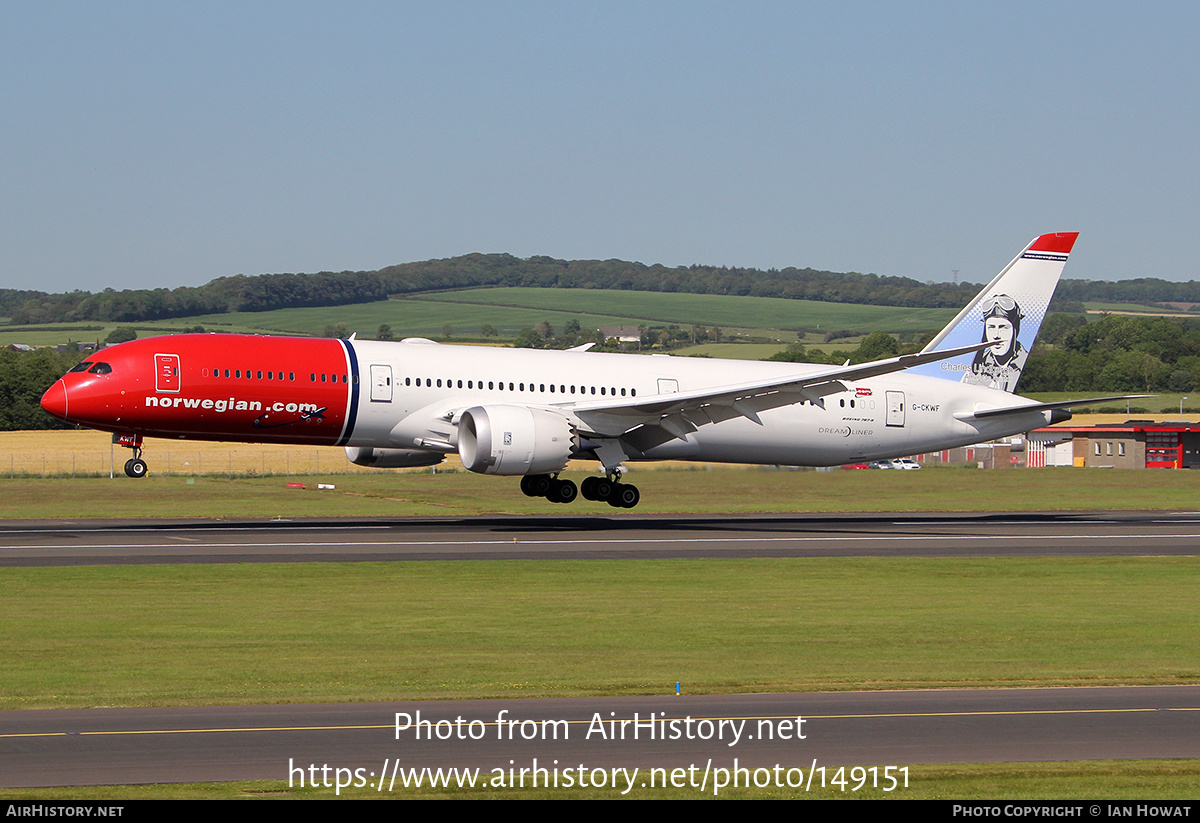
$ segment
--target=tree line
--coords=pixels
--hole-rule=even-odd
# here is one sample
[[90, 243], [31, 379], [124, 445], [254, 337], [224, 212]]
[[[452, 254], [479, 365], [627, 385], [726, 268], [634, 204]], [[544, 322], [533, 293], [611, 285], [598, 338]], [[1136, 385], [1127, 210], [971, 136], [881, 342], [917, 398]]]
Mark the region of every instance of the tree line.
[[[401, 264], [377, 270], [221, 277], [199, 287], [58, 292], [0, 289], [0, 314], [19, 325], [74, 321], [139, 322], [235, 311], [254, 312], [285, 308], [331, 306], [377, 301], [392, 295], [489, 286], [607, 289], [770, 297], [872, 305], [945, 308], [962, 306], [981, 288], [977, 284], [921, 282], [910, 278], [857, 273], [839, 273], [805, 268], [761, 269], [696, 265], [671, 267], [618, 260], [564, 260], [541, 256], [520, 258], [507, 254], [472, 254], [451, 258]], [[1181, 283], [1152, 278], [1115, 281], [1062, 280], [1052, 307], [1058, 311], [1081, 311], [1083, 301], [1200, 303], [1200, 281]]]

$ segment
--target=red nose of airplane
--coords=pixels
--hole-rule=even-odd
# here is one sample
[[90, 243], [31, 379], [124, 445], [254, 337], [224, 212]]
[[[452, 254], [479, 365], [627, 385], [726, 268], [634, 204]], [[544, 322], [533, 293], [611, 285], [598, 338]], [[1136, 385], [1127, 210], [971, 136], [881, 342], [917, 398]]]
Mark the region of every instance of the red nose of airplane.
[[40, 402], [43, 409], [51, 415], [66, 420], [68, 407], [66, 390], [64, 382], [60, 379], [53, 384], [43, 395]]

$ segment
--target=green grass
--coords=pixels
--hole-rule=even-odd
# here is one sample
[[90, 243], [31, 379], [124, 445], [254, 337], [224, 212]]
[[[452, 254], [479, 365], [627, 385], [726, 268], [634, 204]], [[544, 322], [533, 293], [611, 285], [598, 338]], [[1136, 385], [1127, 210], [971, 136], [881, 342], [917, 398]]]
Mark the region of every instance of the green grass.
[[457, 698], [669, 694], [678, 680], [687, 693], [752, 693], [814, 690], [1184, 683], [1199, 678], [1200, 615], [1193, 606], [1200, 575], [1195, 558], [1017, 558], [490, 561], [324, 564], [320, 563], [2, 569], [0, 708], [366, 701]]
[[[567, 320], [576, 319], [586, 327], [629, 325], [664, 326], [668, 324], [718, 326], [726, 333], [791, 341], [797, 328], [828, 330], [848, 328], [867, 332], [882, 328], [889, 331], [937, 330], [954, 315], [954, 310], [870, 306], [768, 298], [608, 290], [499, 288], [456, 291], [353, 305], [200, 315], [155, 323], [156, 328], [185, 327], [198, 324], [225, 331], [318, 334], [329, 324], [343, 323], [363, 337], [372, 338], [382, 323], [391, 325], [396, 336], [424, 336], [442, 338], [444, 324], [453, 325], [455, 337], [477, 337], [482, 324], [497, 326], [502, 337], [512, 338], [522, 328], [548, 321], [560, 331]], [[67, 333], [55, 335], [52, 331], [22, 332], [20, 326], [4, 330], [17, 341], [44, 345], [65, 340]]]
[[[640, 470], [636, 465], [627, 477], [643, 494], [636, 513], [734, 513], [945, 510], [954, 511], [1173, 509], [1195, 509], [1200, 473], [1167, 470], [1023, 469], [982, 470], [959, 467], [936, 467], [917, 472], [842, 471], [781, 471], [773, 469], [673, 465], [677, 467]], [[197, 478], [150, 476], [144, 479], [0, 477], [0, 518], [158, 517], [164, 515], [194, 518], [265, 517], [464, 516], [495, 514], [529, 514], [622, 517], [626, 512], [580, 499], [566, 508], [520, 494], [517, 478], [495, 478], [460, 471], [451, 473], [400, 472], [225, 478], [218, 475]], [[316, 491], [316, 482], [335, 484], [335, 491]], [[581, 471], [563, 474], [579, 483], [587, 475]], [[305, 490], [285, 488], [286, 482], [305, 482]], [[148, 452], [152, 472], [163, 469]]]
[[1084, 302], [1085, 311], [1091, 313], [1116, 312], [1155, 315], [1181, 315], [1187, 317], [1195, 315], [1200, 316], [1193, 312], [1188, 312], [1174, 308], [1165, 308], [1148, 304], [1128, 303]]
[[421, 336], [443, 339], [443, 325], [453, 325], [455, 337], [477, 337], [481, 326], [488, 323], [498, 328], [501, 337], [512, 338], [524, 327], [532, 327], [543, 321], [551, 322], [559, 332], [567, 320], [574, 318], [586, 325], [637, 325], [638, 320], [584, 312], [578, 310], [558, 312], [485, 305], [466, 305], [429, 299], [398, 299], [335, 307], [286, 309], [263, 312], [208, 315], [187, 318], [190, 322], [221, 330], [226, 323], [238, 326], [253, 325], [280, 333], [320, 334], [327, 324], [346, 323], [349, 330], [365, 338], [374, 338], [380, 325], [385, 323], [391, 326], [397, 339], [406, 336]]
[[[913, 765], [909, 769], [909, 786], [889, 791], [863, 789], [859, 791], [779, 789], [725, 789], [718, 796], [725, 799], [915, 799], [979, 801], [1002, 800], [1145, 800], [1149, 798], [1188, 800], [1200, 799], [1200, 760], [1149, 760], [996, 764]], [[285, 780], [231, 783], [0, 790], [0, 799], [44, 801], [69, 797], [74, 800], [103, 802], [143, 799], [181, 800], [190, 799], [257, 799], [262, 798], [333, 799], [335, 790], [289, 787]], [[362, 788], [342, 790], [340, 797], [355, 799], [620, 799], [620, 792], [609, 789], [562, 790], [481, 788], [457, 790], [423, 788], [389, 792]], [[622, 797], [629, 799], [701, 799], [714, 797], [711, 788], [703, 794], [696, 789], [637, 789]]]
[[[118, 327], [133, 328], [140, 339], [159, 335], [180, 333], [197, 325], [193, 318], [180, 318], [172, 320], [155, 321], [148, 323], [64, 324], [40, 324], [36, 326], [0, 326], [0, 344], [19, 343], [36, 347], [53, 346], [71, 341], [80, 342], [105, 341], [109, 334]], [[219, 325], [219, 329], [224, 332], [250, 334], [269, 333], [273, 330], [250, 324], [235, 324], [231, 321]], [[252, 321], [255, 315], [247, 314], [245, 319]]]
[[[1178, 420], [1181, 400], [1185, 419], [1192, 420], [1200, 419], [1200, 392], [1179, 393], [1161, 392], [1148, 397], [1128, 401], [1128, 407], [1149, 409], [1149, 412], [1131, 412], [1131, 417], [1146, 419], [1152, 417], [1159, 420]], [[1096, 392], [1041, 392], [1025, 395], [1040, 402], [1053, 402], [1061, 400], [1084, 398], [1090, 395], [1101, 396]], [[1090, 407], [1094, 412], [1101, 407], [1116, 409], [1120, 413], [1124, 413], [1127, 406], [1126, 401], [1111, 401], [1104, 403], [1098, 403]], [[1131, 390], [1131, 394], [1144, 392]], [[1110, 391], [1109, 395], [1119, 393]]]
[[957, 312], [951, 309], [906, 308], [770, 298], [629, 291], [532, 288], [495, 288], [441, 293], [420, 300], [432, 302], [496, 305], [568, 312], [581, 308], [597, 313], [623, 317], [649, 318], [656, 326], [671, 323], [689, 326], [695, 324], [734, 329], [819, 329], [826, 331], [839, 329], [884, 330], [889, 332], [935, 330], [945, 325]]

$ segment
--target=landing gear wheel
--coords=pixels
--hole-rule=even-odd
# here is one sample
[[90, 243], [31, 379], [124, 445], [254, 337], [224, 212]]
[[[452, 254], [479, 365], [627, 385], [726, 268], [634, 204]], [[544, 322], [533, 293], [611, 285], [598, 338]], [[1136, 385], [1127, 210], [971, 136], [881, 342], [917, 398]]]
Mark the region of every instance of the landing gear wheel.
[[604, 501], [611, 498], [616, 484], [612, 481], [606, 478], [596, 478], [596, 484], [594, 487], [595, 499]]
[[583, 480], [580, 485], [580, 494], [584, 499], [593, 501], [605, 499], [595, 492], [596, 484], [600, 482], [600, 478], [592, 476]]
[[578, 489], [575, 483], [569, 480], [552, 480], [550, 490], [546, 497], [552, 502], [561, 503], [570, 503], [574, 501], [578, 494]]
[[[553, 482], [553, 478], [548, 475], [527, 475], [528, 482], [527, 486], [535, 493], [531, 496], [543, 497], [547, 497], [550, 493]], [[527, 485], [523, 483], [523, 489]]]
[[148, 469], [147, 464], [139, 458], [133, 458], [125, 463], [124, 470], [127, 475], [132, 478], [141, 478], [146, 476]]
[[520, 486], [521, 490], [527, 497], [535, 497], [539, 496], [533, 485], [534, 476], [525, 475], [521, 477]]
[[634, 508], [640, 500], [640, 493], [636, 486], [620, 483], [613, 484], [612, 494], [608, 498], [607, 502], [612, 506], [616, 508]]

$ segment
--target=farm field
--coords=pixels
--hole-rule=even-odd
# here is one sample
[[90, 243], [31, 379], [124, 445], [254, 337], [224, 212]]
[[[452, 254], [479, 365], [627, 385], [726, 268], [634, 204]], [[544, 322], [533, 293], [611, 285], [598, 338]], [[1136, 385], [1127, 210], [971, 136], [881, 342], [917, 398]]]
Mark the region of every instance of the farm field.
[[846, 328], [866, 331], [883, 330], [891, 332], [937, 330], [952, 318], [957, 310], [941, 309], [888, 307], [774, 298], [629, 291], [528, 288], [497, 288], [456, 291], [412, 299], [427, 302], [497, 305], [570, 312], [572, 306], [583, 306], [590, 311], [618, 317], [647, 318], [654, 324], [702, 325], [746, 329], [820, 330], [825, 331]]
[[1200, 313], [1183, 311], [1171, 308], [1162, 308], [1146, 304], [1126, 303], [1087, 302], [1083, 304], [1090, 320], [1097, 319], [1091, 315], [1106, 313], [1121, 313], [1139, 315], [1164, 316], [1192, 318], [1200, 317]]
[[[720, 327], [726, 335], [778, 339], [783, 346], [794, 340], [796, 329], [819, 330], [812, 342], [819, 342], [825, 331], [847, 328], [866, 333], [880, 328], [892, 331], [935, 330], [953, 316], [953, 310], [863, 306], [772, 298], [574, 289], [473, 289], [350, 305], [202, 315], [130, 325], [142, 336], [169, 333], [200, 325], [213, 332], [320, 335], [326, 326], [344, 323], [361, 337], [374, 338], [381, 323], [391, 325], [396, 337], [421, 336], [443, 339], [446, 323], [453, 327], [453, 337], [479, 338], [482, 325], [494, 325], [502, 338], [511, 339], [522, 329], [547, 321], [560, 330], [571, 318], [588, 327], [680, 324]], [[46, 324], [31, 328], [0, 326], [0, 343], [19, 343], [38, 346], [103, 339], [120, 324]]]

